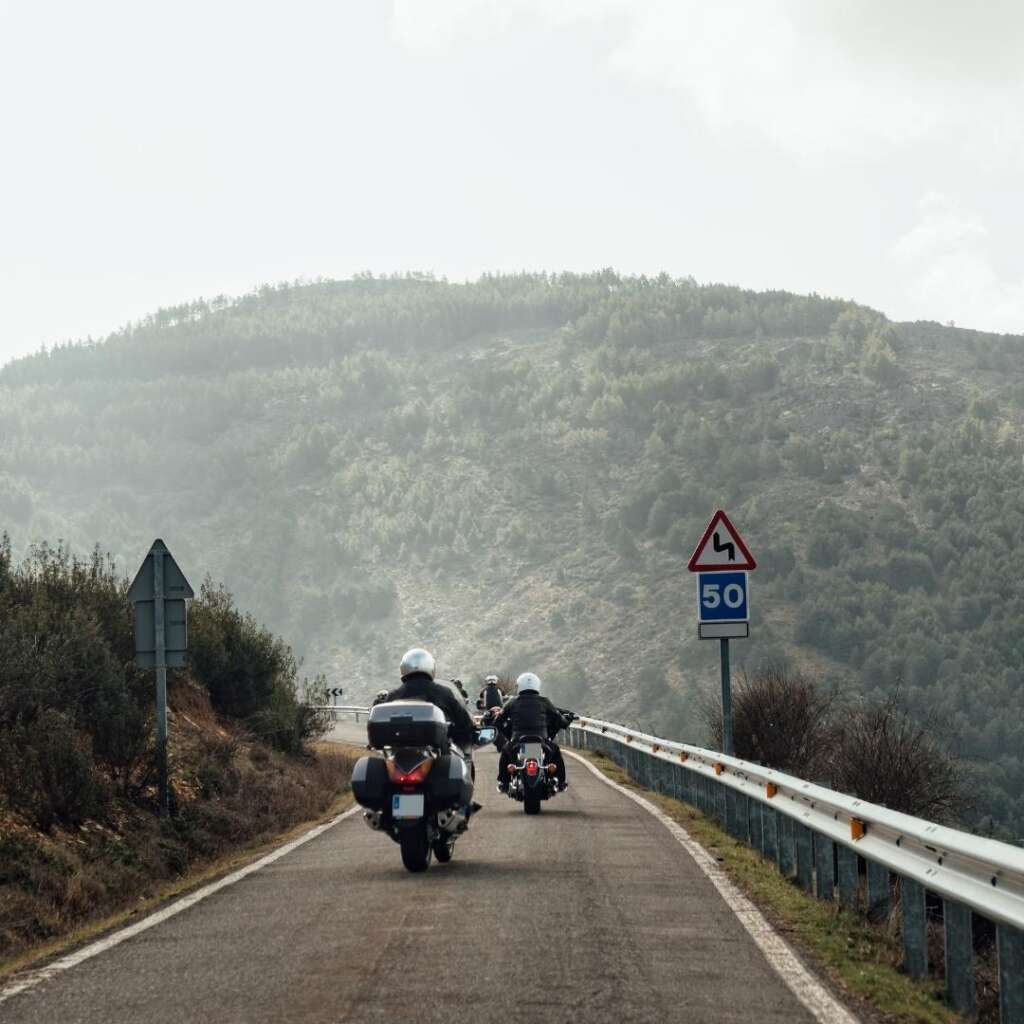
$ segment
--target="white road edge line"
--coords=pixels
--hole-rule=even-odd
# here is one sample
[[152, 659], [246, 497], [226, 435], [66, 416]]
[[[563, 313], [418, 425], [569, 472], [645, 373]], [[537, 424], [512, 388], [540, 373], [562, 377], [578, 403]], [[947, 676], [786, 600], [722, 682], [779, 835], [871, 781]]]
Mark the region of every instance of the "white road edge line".
[[610, 779], [586, 759], [563, 748], [564, 752], [583, 765], [603, 782], [627, 797], [658, 819], [687, 851], [711, 882], [767, 959], [769, 964], [779, 975], [796, 997], [821, 1024], [858, 1024], [858, 1019], [850, 1013], [804, 965], [789, 945], [775, 930], [756, 907], [727, 876], [716, 860], [694, 840], [683, 826], [669, 817], [650, 801]]
[[131, 925], [113, 933], [55, 961], [47, 966], [14, 978], [13, 982], [0, 990], [0, 1004], [79, 964], [100, 954], [190, 908], [215, 893], [260, 870], [337, 825], [362, 809], [356, 805], [259, 859], [232, 873], [179, 899], [160, 910]]

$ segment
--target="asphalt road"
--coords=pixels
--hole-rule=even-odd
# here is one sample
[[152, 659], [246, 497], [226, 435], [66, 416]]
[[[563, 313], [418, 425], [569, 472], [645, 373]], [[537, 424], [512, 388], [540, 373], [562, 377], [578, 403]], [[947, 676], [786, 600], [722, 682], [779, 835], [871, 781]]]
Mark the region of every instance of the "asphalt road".
[[570, 788], [532, 818], [490, 786], [497, 759], [492, 751], [477, 754], [484, 807], [448, 865], [433, 864], [423, 876], [405, 872], [396, 846], [353, 816], [285, 856], [164, 922], [0, 1004], [0, 1021], [9, 1024], [140, 1024], [172, 1022], [339, 1024], [343, 1022], [588, 1022], [805, 1022], [814, 1019], [789, 990], [705, 875], [662, 823], [570, 760]]

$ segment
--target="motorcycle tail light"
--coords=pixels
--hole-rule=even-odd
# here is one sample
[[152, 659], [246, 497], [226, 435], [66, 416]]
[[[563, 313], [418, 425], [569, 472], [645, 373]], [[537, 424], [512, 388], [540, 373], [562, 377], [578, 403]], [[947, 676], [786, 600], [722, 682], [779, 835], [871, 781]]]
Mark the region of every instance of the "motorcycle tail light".
[[550, 763], [545, 766], [546, 768], [546, 772], [550, 775], [555, 775], [557, 771], [557, 765], [554, 763]]
[[528, 760], [526, 763], [526, 774], [532, 777], [537, 775], [539, 770], [538, 762], [534, 760]]
[[393, 760], [386, 760], [386, 767], [389, 779], [395, 784], [400, 786], [417, 785], [423, 783], [430, 772], [433, 764], [433, 759], [427, 758], [414, 767], [408, 770], [404, 770], [398, 767]]

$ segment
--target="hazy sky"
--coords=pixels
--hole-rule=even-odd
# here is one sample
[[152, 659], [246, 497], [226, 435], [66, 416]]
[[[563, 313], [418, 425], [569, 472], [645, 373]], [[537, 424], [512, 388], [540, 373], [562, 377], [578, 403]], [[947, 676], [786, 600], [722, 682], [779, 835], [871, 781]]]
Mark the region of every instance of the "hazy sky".
[[284, 279], [425, 268], [458, 280], [485, 270], [614, 268], [846, 296], [877, 306], [894, 318], [930, 318], [994, 330], [1024, 332], [1024, 3], [998, 0], [701, 0], [338, 0], [48, 3], [43, 0], [0, 0], [0, 360], [64, 339], [99, 335], [162, 306]]

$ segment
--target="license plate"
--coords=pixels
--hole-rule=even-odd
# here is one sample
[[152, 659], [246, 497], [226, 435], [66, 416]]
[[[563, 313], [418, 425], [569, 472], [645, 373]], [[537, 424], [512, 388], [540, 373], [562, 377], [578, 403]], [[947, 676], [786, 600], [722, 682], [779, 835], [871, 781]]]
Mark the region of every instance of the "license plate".
[[395, 794], [392, 801], [392, 814], [394, 818], [420, 818], [424, 816], [424, 798], [423, 794], [405, 795]]

